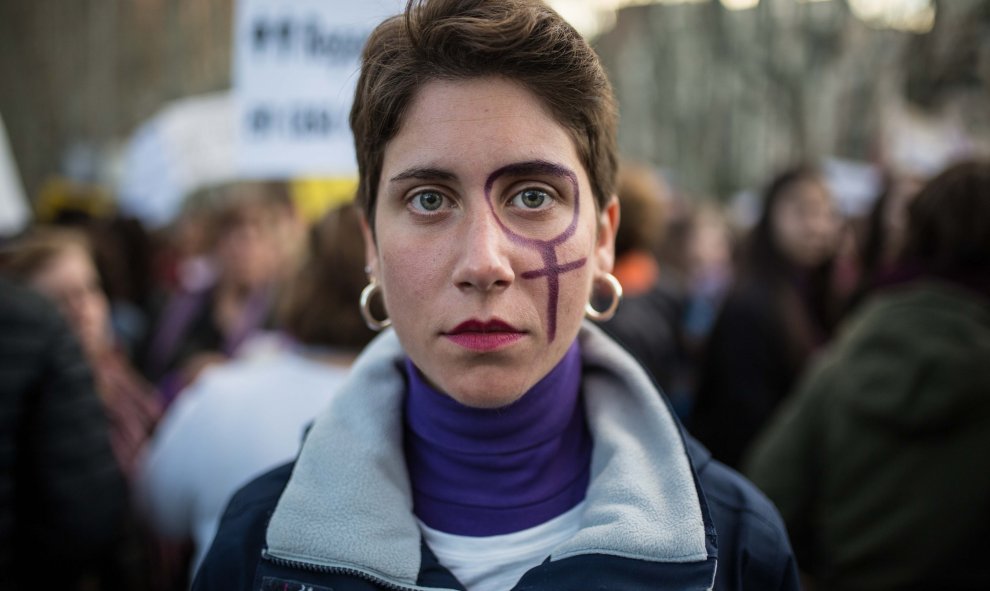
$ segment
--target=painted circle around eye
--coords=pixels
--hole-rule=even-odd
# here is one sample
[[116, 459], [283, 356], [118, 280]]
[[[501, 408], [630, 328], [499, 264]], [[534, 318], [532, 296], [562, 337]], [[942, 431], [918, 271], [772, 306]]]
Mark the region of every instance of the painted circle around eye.
[[416, 195], [414, 199], [418, 207], [426, 211], [436, 211], [442, 206], [444, 197], [435, 191], [426, 191]]

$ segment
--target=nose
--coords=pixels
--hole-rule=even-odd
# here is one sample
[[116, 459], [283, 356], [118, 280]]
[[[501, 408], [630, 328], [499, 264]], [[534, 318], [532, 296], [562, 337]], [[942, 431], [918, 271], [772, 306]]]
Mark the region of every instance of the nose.
[[458, 257], [452, 280], [461, 291], [472, 290], [483, 292], [504, 289], [511, 284], [515, 276], [509, 256], [510, 241], [490, 212], [486, 210], [476, 212], [471, 223], [466, 224], [461, 244], [455, 246], [458, 252]]

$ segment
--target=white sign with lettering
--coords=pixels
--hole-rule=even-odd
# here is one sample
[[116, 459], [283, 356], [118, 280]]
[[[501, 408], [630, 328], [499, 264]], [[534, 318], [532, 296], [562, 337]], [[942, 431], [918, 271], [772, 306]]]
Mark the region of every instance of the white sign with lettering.
[[348, 117], [359, 70], [360, 53], [369, 34], [383, 19], [401, 11], [403, 2], [396, 0], [239, 0], [235, 20], [234, 90], [236, 121], [236, 157], [241, 173], [249, 177], [285, 178], [303, 176], [352, 176], [357, 173]]

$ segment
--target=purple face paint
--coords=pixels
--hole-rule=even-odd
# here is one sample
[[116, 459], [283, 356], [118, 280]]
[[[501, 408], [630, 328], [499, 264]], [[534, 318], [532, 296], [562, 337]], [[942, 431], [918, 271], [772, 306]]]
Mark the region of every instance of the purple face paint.
[[[484, 190], [486, 201], [500, 228], [512, 242], [530, 247], [538, 252], [543, 260], [543, 268], [523, 272], [520, 277], [527, 279], [546, 277], [548, 286], [547, 327], [548, 337], [551, 342], [555, 339], [558, 301], [559, 297], [559, 276], [582, 267], [586, 264], [586, 258], [562, 264], [558, 262], [556, 247], [572, 237], [576, 230], [580, 207], [580, 196], [577, 178], [574, 172], [557, 164], [540, 160], [531, 161], [509, 164], [493, 172], [486, 181]], [[574, 200], [574, 210], [571, 222], [562, 233], [548, 240], [543, 240], [521, 236], [506, 226], [496, 212], [491, 199], [491, 191], [496, 180], [506, 174], [527, 175], [532, 174], [551, 175], [568, 179], [572, 185]]]

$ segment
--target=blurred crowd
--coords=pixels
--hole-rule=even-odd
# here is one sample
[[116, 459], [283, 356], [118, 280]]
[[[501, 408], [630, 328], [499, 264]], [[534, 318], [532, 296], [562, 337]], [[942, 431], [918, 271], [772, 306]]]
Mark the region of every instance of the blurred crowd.
[[[989, 577], [984, 528], [989, 523], [990, 383], [990, 162], [957, 163], [934, 177], [889, 172], [865, 216], [843, 215], [828, 176], [811, 164], [796, 164], [767, 180], [756, 222], [747, 226], [717, 200], [684, 193], [654, 168], [627, 162], [620, 174], [621, 217], [615, 273], [627, 294], [616, 316], [602, 326], [647, 368], [684, 424], [719, 460], [748, 474], [780, 508], [810, 588], [906, 588], [939, 571], [943, 588], [976, 588]], [[165, 230], [149, 232], [135, 219], [66, 211], [4, 240], [0, 252], [0, 460], [4, 465], [0, 494], [0, 587], [13, 588], [33, 581], [68, 589], [184, 589], [208, 548], [227, 500], [245, 481], [294, 457], [305, 430], [372, 334], [360, 316], [358, 300], [366, 279], [358, 213], [347, 204], [312, 222], [302, 220], [284, 183], [243, 181], [213, 188], [198, 196]]]

